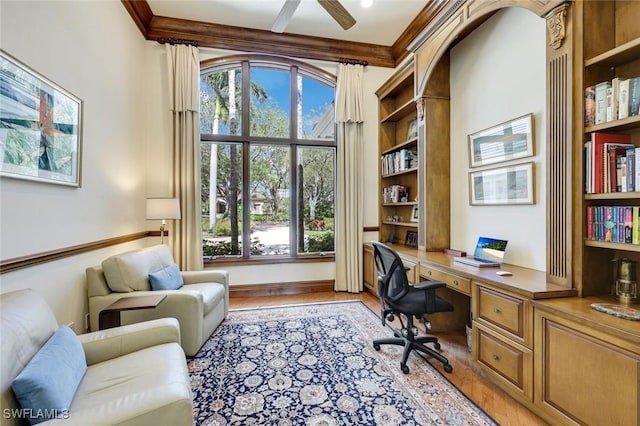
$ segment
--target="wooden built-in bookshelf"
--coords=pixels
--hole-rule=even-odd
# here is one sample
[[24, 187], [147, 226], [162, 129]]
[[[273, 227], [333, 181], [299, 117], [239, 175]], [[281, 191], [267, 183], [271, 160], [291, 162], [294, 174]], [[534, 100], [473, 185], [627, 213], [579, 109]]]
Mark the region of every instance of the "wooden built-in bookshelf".
[[[576, 8], [577, 26], [582, 32], [582, 42], [577, 44], [583, 49], [577, 52], [578, 58], [582, 58], [582, 63], [575, 72], [576, 82], [581, 82], [582, 90], [578, 89], [576, 103], [584, 118], [586, 107], [584, 100], [584, 90], [588, 87], [617, 78], [627, 79], [640, 76], [640, 26], [637, 21], [640, 14], [640, 2], [624, 1], [574, 2]], [[589, 240], [587, 236], [589, 226], [587, 212], [590, 207], [613, 206], [640, 206], [640, 193], [636, 188], [635, 192], [619, 192], [585, 193], [586, 171], [582, 166], [577, 172], [574, 188], [583, 194], [577, 201], [581, 218], [574, 229], [577, 236], [574, 251], [575, 271], [573, 284], [582, 296], [612, 296], [613, 282], [613, 260], [621, 258], [631, 259], [640, 262], [640, 245], [636, 244], [607, 241]], [[613, 120], [594, 125], [586, 125], [584, 119], [577, 123], [584, 131], [576, 133], [575, 154], [583, 166], [586, 160], [584, 146], [594, 132], [628, 134], [633, 145], [640, 146], [640, 115], [631, 115], [626, 118]]]
[[[426, 94], [416, 95], [414, 84], [414, 64], [410, 62], [400, 69], [376, 92], [379, 102], [379, 150], [380, 158], [379, 189], [379, 239], [383, 242], [406, 243], [407, 232], [418, 232], [418, 242], [420, 250], [441, 250], [449, 245], [449, 82], [449, 58], [447, 53], [434, 76], [433, 85], [428, 87]], [[389, 172], [385, 170], [385, 157], [392, 156], [402, 151], [409, 151], [416, 156], [410, 167]], [[398, 184], [407, 188], [409, 195], [395, 202], [389, 202], [382, 197], [385, 188]], [[417, 116], [417, 101], [423, 102], [426, 106], [423, 118]], [[411, 125], [417, 130], [414, 134], [408, 131]], [[411, 219], [417, 208], [418, 220]]]

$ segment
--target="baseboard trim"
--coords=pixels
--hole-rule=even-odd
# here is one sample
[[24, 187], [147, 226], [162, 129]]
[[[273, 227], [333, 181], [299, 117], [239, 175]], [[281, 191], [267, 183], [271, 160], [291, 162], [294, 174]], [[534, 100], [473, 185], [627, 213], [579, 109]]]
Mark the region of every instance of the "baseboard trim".
[[318, 281], [305, 281], [281, 283], [248, 284], [244, 285], [231, 285], [229, 291], [230, 297], [253, 297], [272, 296], [289, 295], [311, 293], [319, 292], [334, 291], [335, 280], [320, 280]]

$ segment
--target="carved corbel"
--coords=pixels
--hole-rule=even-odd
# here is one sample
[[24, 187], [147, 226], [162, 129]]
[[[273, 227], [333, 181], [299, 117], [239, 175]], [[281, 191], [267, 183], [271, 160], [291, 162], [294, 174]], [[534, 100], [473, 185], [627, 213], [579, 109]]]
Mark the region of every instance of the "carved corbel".
[[561, 47], [565, 37], [566, 20], [567, 10], [569, 6], [569, 3], [564, 3], [551, 11], [546, 17], [547, 23], [547, 28], [549, 35], [550, 43], [549, 41], [550, 46], [557, 50]]

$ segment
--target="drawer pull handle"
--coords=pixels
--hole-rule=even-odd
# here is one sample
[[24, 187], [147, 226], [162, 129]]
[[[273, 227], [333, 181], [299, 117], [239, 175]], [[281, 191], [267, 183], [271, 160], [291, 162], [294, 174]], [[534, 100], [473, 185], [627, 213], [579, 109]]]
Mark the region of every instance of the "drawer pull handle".
[[429, 271], [426, 273], [430, 276], [433, 274], [431, 273], [433, 272]]
[[501, 359], [500, 358], [498, 355], [494, 354], [492, 356], [493, 360], [497, 361]]
[[455, 286], [458, 286], [459, 284], [457, 280], [454, 280], [453, 283]]
[[495, 307], [494, 306], [493, 311], [494, 313], [499, 314], [501, 313], [501, 310], [499, 308]]

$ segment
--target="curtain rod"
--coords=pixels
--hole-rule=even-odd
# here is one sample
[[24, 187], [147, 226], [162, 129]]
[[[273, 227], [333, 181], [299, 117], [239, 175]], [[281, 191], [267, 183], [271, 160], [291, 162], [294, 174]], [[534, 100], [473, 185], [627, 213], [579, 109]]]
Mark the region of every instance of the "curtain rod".
[[338, 62], [341, 63], [354, 65], [358, 65], [367, 66], [368, 64], [368, 62], [363, 60], [355, 59], [343, 58], [339, 58]]
[[172, 45], [179, 44], [189, 45], [198, 47], [200, 45], [197, 41], [185, 39], [167, 38], [159, 38], [158, 37], [157, 42], [161, 44], [165, 44], [167, 43]]

